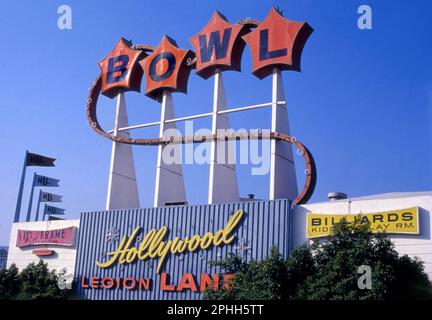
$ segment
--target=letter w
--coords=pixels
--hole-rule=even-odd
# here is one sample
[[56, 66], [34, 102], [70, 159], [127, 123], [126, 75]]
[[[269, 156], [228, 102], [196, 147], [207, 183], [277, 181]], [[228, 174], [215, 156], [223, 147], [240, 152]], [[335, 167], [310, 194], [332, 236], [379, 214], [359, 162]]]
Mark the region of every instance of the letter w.
[[210, 61], [213, 53], [213, 48], [215, 49], [216, 59], [226, 58], [227, 51], [231, 33], [231, 28], [224, 29], [222, 43], [220, 39], [220, 35], [219, 31], [211, 32], [207, 47], [206, 35], [200, 35], [199, 38], [200, 45], [201, 61], [203, 63]]

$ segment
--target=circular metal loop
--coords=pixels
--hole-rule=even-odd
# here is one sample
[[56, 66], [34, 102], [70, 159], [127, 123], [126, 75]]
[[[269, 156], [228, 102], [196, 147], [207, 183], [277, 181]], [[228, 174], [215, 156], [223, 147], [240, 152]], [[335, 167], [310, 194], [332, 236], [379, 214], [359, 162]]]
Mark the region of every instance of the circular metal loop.
[[302, 153], [306, 168], [305, 172], [306, 176], [305, 182], [303, 188], [297, 197], [293, 200], [293, 204], [297, 205], [306, 203], [311, 197], [316, 186], [317, 174], [315, 162], [311, 152], [301, 143], [295, 138], [279, 132], [268, 132], [264, 133], [260, 128], [257, 135], [253, 130], [247, 134], [231, 132], [220, 136], [211, 134], [207, 136], [199, 136], [179, 137], [179, 139], [171, 140], [164, 138], [132, 138], [125, 136], [112, 136], [102, 129], [97, 119], [97, 101], [101, 92], [102, 82], [102, 78], [99, 74], [89, 91], [86, 108], [87, 118], [91, 126], [97, 133], [106, 138], [116, 142], [128, 144], [154, 146], [172, 143], [179, 143], [183, 144], [190, 143], [198, 143], [217, 140], [219, 138], [225, 138], [225, 140], [260, 139], [276, 140], [293, 144]]

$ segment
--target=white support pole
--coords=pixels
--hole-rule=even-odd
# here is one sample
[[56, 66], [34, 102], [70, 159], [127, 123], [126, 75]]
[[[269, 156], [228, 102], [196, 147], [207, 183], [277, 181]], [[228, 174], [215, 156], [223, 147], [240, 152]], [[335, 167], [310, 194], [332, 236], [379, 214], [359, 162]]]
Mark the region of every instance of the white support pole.
[[[154, 200], [154, 207], [164, 206], [167, 203], [171, 203], [186, 202], [186, 198], [181, 161], [181, 145], [177, 144], [170, 144], [166, 145], [159, 145], [158, 150], [157, 167]], [[166, 120], [174, 119], [174, 109], [172, 95], [170, 91], [164, 91], [162, 99], [160, 129], [159, 137], [170, 136], [178, 136], [175, 122], [167, 123]]]
[[[271, 158], [270, 181], [269, 199], [272, 200], [282, 198], [293, 200], [297, 197], [298, 191], [292, 147], [289, 143], [273, 140], [271, 140]], [[287, 110], [285, 103], [281, 104], [280, 101], [285, 101], [283, 83], [280, 71], [276, 68], [274, 68], [272, 77], [272, 117], [271, 130], [290, 135]]]
[[[208, 204], [214, 204], [239, 201], [239, 194], [235, 162], [235, 156], [232, 144], [236, 141], [218, 141], [212, 140], [211, 144], [209, 184]], [[229, 114], [219, 114], [220, 111], [227, 110], [226, 100], [222, 74], [218, 69], [214, 76], [214, 90], [213, 103], [212, 126], [212, 134], [216, 134], [219, 129], [230, 129]]]
[[[137, 183], [132, 150], [132, 145], [115, 142], [113, 141], [112, 148], [108, 187], [106, 206], [106, 210], [125, 208], [140, 208]], [[115, 117], [114, 136], [118, 136], [129, 137], [129, 131], [124, 131], [118, 132], [118, 128], [128, 126], [128, 119], [124, 94], [120, 93], [117, 97], [116, 115]]]

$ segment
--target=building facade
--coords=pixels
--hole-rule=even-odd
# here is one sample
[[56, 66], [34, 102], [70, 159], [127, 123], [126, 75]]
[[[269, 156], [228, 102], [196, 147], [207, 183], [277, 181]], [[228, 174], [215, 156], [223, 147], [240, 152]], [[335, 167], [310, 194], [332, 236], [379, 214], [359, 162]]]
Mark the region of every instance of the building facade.
[[268, 255], [272, 246], [278, 246], [284, 257], [288, 256], [291, 249], [291, 203], [287, 199], [273, 201], [252, 201], [217, 205], [173, 206], [145, 209], [127, 210], [117, 210], [83, 213], [81, 218], [75, 274], [75, 282], [80, 296], [91, 299], [200, 299], [205, 287], [213, 281], [227, 284], [231, 275], [220, 274], [220, 268], [208, 265], [210, 261], [218, 261], [229, 256], [230, 253], [240, 255], [244, 260], [261, 259]]
[[[9, 247], [8, 266], [14, 263], [21, 269], [41, 258], [48, 263], [49, 268], [59, 270], [66, 266], [67, 273], [74, 274], [74, 285], [80, 297], [87, 299], [133, 300], [150, 299], [201, 299], [203, 290], [215, 280], [221, 288], [233, 275], [222, 273], [219, 267], [211, 266], [209, 261], [218, 261], [234, 254], [247, 261], [264, 259], [268, 255], [272, 246], [277, 246], [285, 258], [294, 248], [311, 241], [311, 217], [321, 217], [372, 215], [391, 218], [396, 225], [400, 217], [408, 217], [408, 213], [415, 214], [415, 219], [403, 224], [399, 234], [395, 234], [390, 223], [381, 224], [389, 228], [389, 235], [399, 253], [418, 257], [425, 263], [425, 270], [432, 279], [432, 251], [431, 228], [432, 192], [384, 194], [330, 201], [292, 207], [292, 203], [288, 199], [240, 202], [216, 205], [172, 206], [144, 209], [126, 209], [81, 213], [81, 220], [71, 220], [19, 223], [13, 225]], [[74, 227], [74, 237], [59, 233], [58, 230], [65, 230]]]
[[33, 262], [37, 263], [41, 260], [47, 263], [50, 269], [60, 271], [64, 269], [67, 274], [73, 274], [75, 269], [76, 249], [78, 231], [80, 220], [56, 220], [54, 221], [44, 221], [32, 222], [14, 223], [11, 230], [9, 249], [7, 264], [8, 267], [14, 263], [20, 271]]
[[8, 248], [9, 247], [4, 246], [0, 246], [0, 269], [6, 268], [7, 264]]
[[395, 245], [396, 250], [402, 255], [406, 254], [412, 257], [417, 256], [424, 262], [425, 270], [428, 274], [430, 279], [432, 279], [432, 245], [431, 232], [432, 222], [431, 218], [432, 204], [432, 192], [400, 192], [398, 193], [388, 193], [352, 198], [331, 201], [318, 203], [313, 203], [296, 207], [293, 216], [293, 245], [298, 246], [309, 241], [306, 230], [308, 225], [307, 217], [309, 213], [340, 215], [356, 215], [361, 214], [384, 213], [390, 214], [400, 212], [406, 209], [410, 209], [417, 208], [418, 214], [418, 231], [411, 234], [394, 234], [388, 231], [388, 235]]

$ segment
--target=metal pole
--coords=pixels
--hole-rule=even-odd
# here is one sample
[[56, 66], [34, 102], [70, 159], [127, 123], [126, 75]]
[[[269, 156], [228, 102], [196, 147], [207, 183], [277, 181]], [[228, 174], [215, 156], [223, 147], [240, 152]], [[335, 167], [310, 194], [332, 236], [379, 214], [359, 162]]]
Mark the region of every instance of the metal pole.
[[[291, 201], [295, 199], [298, 194], [297, 183], [292, 147], [289, 145], [273, 139], [271, 140], [270, 169], [270, 181], [269, 200], [272, 200], [282, 198], [287, 198]], [[272, 114], [271, 131], [290, 135], [288, 116], [281, 72], [278, 68], [274, 68], [272, 78]], [[284, 101], [285, 103], [281, 104], [280, 101]]]
[[[186, 196], [182, 170], [181, 145], [159, 145], [158, 150], [156, 174], [154, 200], [154, 207], [165, 206], [166, 203], [179, 202], [186, 202]], [[178, 136], [175, 123], [167, 123], [166, 121], [175, 118], [174, 107], [172, 95], [168, 90], [164, 90], [162, 95], [160, 128], [159, 133], [159, 137], [162, 138], [169, 135], [171, 131], [173, 136]], [[165, 163], [165, 162], [162, 156], [166, 147], [172, 150], [176, 158], [173, 163]]]
[[42, 221], [45, 221], [45, 216], [46, 208], [46, 204], [44, 205], [43, 216]]
[[[208, 197], [208, 204], [234, 202], [239, 200], [239, 195], [235, 161], [235, 142], [227, 141], [212, 140], [210, 143], [211, 150], [210, 155], [209, 180]], [[216, 69], [214, 76], [213, 109], [212, 116], [212, 134], [216, 135], [219, 130], [226, 130], [230, 129], [229, 115], [221, 113], [227, 110], [227, 106], [223, 78], [221, 70]]]
[[27, 162], [28, 154], [28, 150], [26, 150], [23, 168], [22, 172], [20, 185], [19, 189], [17, 202], [14, 219], [14, 223], [19, 222], [20, 214], [21, 207], [22, 201], [23, 190], [26, 172]]
[[41, 198], [42, 190], [39, 190], [38, 203], [37, 208], [35, 221], [38, 221], [39, 217], [39, 213], [40, 209]]
[[[112, 209], [111, 208], [111, 201], [112, 193], [113, 185], [112, 187], [113, 181], [113, 173], [115, 164], [116, 146], [116, 142], [112, 142], [112, 148], [110, 166], [107, 197], [106, 200], [106, 210]], [[115, 116], [113, 134], [115, 136], [119, 135], [118, 134], [118, 127], [119, 116], [122, 105], [123, 99], [124, 101], [124, 97], [123, 93], [119, 93], [117, 96], [116, 112]]]
[[[108, 185], [106, 204], [106, 210], [124, 208], [139, 208], [139, 198], [133, 154], [132, 146], [130, 145], [117, 142], [112, 142], [111, 160], [110, 167]], [[128, 121], [124, 92], [118, 93], [114, 129], [114, 136], [125, 137], [129, 137], [129, 132], [125, 131], [119, 132], [117, 128], [129, 126]]]
[[30, 220], [31, 215], [31, 211], [33, 199], [34, 190], [35, 186], [36, 173], [34, 173], [32, 185], [30, 196], [28, 208], [27, 213], [26, 222], [29, 222]]

